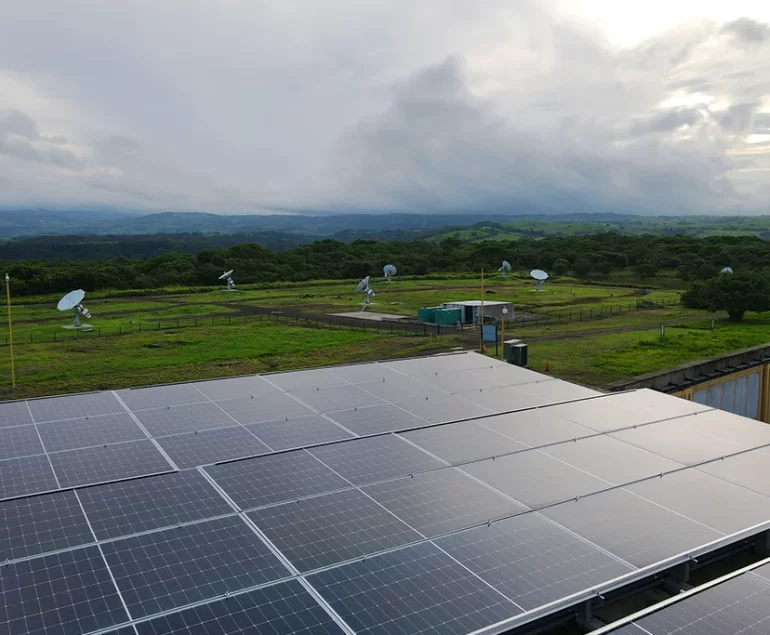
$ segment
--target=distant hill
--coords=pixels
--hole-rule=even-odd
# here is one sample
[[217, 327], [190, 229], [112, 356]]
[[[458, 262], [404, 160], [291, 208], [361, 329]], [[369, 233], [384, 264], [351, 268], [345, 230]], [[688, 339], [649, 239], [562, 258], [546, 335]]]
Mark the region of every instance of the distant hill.
[[[0, 211], [0, 238], [40, 235], [85, 234], [103, 235], [196, 233], [211, 234], [224, 234], [266, 232], [277, 232], [331, 236], [341, 232], [360, 232], [436, 230], [449, 226], [470, 224], [482, 219], [475, 215], [381, 214], [355, 214], [320, 216], [290, 215], [222, 215], [203, 213], [167, 212], [140, 215], [30, 210]], [[511, 217], [499, 215], [483, 219], [502, 221]]]

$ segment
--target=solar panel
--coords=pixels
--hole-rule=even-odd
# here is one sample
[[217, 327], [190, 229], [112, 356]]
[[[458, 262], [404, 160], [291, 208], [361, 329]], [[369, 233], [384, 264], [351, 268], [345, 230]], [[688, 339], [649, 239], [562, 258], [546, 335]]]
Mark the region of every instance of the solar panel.
[[399, 635], [467, 633], [510, 617], [521, 611], [518, 607], [478, 578], [468, 575], [467, 569], [431, 543], [425, 543], [328, 570], [309, 577], [309, 581], [332, 607], [355, 632], [376, 635]]
[[562, 443], [544, 448], [542, 452], [609, 482], [615, 484], [624, 484], [665, 472], [681, 469], [683, 465], [627, 443], [602, 435], [571, 442]]
[[516, 451], [528, 447], [511, 439], [471, 421], [428, 428], [404, 433], [400, 435], [431, 453], [452, 464], [479, 459]]
[[385, 436], [357, 439], [310, 449], [310, 453], [341, 476], [354, 484], [369, 483], [412, 473], [441, 467], [445, 464], [393, 434]]
[[84, 419], [75, 419], [38, 425], [37, 428], [47, 451], [54, 452], [95, 446], [126, 441], [142, 440], [148, 438], [127, 412], [122, 414], [106, 415]]
[[0, 499], [26, 495], [58, 489], [58, 484], [48, 459], [45, 455], [0, 461]]
[[[726, 534], [731, 534], [751, 526], [770, 520], [770, 498], [725, 481], [697, 470], [686, 470], [672, 474], [668, 474], [661, 478], [652, 479], [627, 487], [628, 490], [696, 521]], [[702, 492], [708, 492], [708, 496], [704, 497]]]
[[770, 586], [751, 575], [744, 574], [681, 600], [636, 621], [641, 634], [664, 635], [686, 634], [723, 635], [739, 633], [747, 635], [764, 635], [770, 628], [770, 614], [767, 607], [770, 602]]
[[455, 469], [444, 469], [437, 471], [368, 486], [361, 489], [384, 507], [425, 536], [435, 536], [507, 515], [524, 511], [524, 507], [495, 492]]
[[528, 513], [440, 539], [436, 544], [526, 611], [592, 587], [628, 573], [631, 568], [537, 514]]
[[277, 392], [249, 399], [241, 399], [217, 402], [220, 407], [240, 424], [246, 424], [312, 415], [317, 413], [286, 394]]
[[214, 403], [201, 403], [199, 404], [185, 405], [139, 411], [135, 415], [152, 436], [157, 437], [181, 433], [234, 426], [237, 422]]
[[382, 400], [353, 385], [340, 385], [331, 387], [293, 390], [291, 394], [302, 401], [320, 412], [328, 412], [351, 407], [361, 407], [369, 405], [384, 404]]
[[227, 514], [233, 511], [231, 507], [202, 474], [193, 469], [180, 472], [91, 487], [78, 490], [78, 494], [96, 536], [100, 539], [108, 539], [216, 516]]
[[100, 392], [60, 397], [31, 400], [27, 402], [35, 422], [39, 423], [92, 416], [121, 413], [126, 411], [112, 393], [106, 392]]
[[551, 379], [545, 377], [541, 374], [531, 370], [507, 364], [495, 364], [497, 365], [470, 369], [469, 372], [484, 379], [489, 387], [498, 386], [507, 386], [522, 385], [536, 382], [551, 381]]
[[753, 490], [766, 496], [770, 496], [770, 454], [765, 450], [755, 450], [708, 463], [697, 468], [699, 470]]
[[612, 434], [614, 437], [683, 464], [690, 465], [754, 447], [753, 443], [736, 436], [729, 439], [719, 439], [706, 432], [699, 424], [699, 418], [704, 415], [697, 415], [661, 422]]
[[361, 436], [414, 428], [429, 425], [426, 421], [409, 413], [404, 410], [393, 405], [370, 406], [356, 409], [347, 409], [326, 414], [356, 434]]
[[0, 561], [12, 560], [84, 544], [94, 540], [74, 492], [62, 492], [39, 496], [23, 498], [0, 503], [0, 527], [4, 528], [0, 533]]
[[175, 464], [181, 469], [189, 468], [229, 460], [269, 453], [270, 449], [246, 429], [237, 425], [233, 427], [203, 431], [198, 433], [188, 433], [162, 437], [157, 440]]
[[424, 400], [427, 396], [430, 400], [448, 396], [446, 392], [438, 388], [426, 384], [418, 383], [407, 377], [399, 375], [387, 377], [383, 380], [356, 384], [359, 388], [383, 400], [399, 405], [406, 400]]
[[524, 392], [530, 395], [546, 399], [550, 403], [556, 403], [601, 396], [603, 394], [595, 390], [560, 380], [555, 379], [550, 381], [540, 381], [518, 386], [517, 390]]
[[395, 402], [400, 406], [412, 414], [432, 423], [448, 422], [487, 415], [493, 412], [485, 407], [471, 402], [458, 396], [450, 395], [443, 395], [439, 398], [433, 398], [426, 400], [422, 398], [416, 399], [405, 399]]
[[[528, 394], [517, 387], [502, 387], [488, 389], [455, 393], [460, 397], [486, 409], [488, 414], [492, 412], [497, 413], [541, 406], [548, 403], [546, 399]], [[461, 417], [453, 417], [456, 419]]]
[[0, 403], [0, 428], [14, 426], [31, 424], [33, 422], [26, 402], [22, 401], [20, 402]]
[[324, 369], [318, 369], [316, 370], [309, 370], [297, 371], [273, 374], [265, 376], [266, 380], [283, 390], [288, 391], [306, 388], [312, 388], [332, 386], [346, 383]]
[[101, 483], [109, 481], [165, 472], [173, 470], [171, 466], [150, 440], [144, 440], [48, 454], [61, 487], [69, 487]]
[[328, 566], [419, 540], [421, 536], [369, 497], [357, 490], [350, 490], [264, 508], [247, 514], [270, 540], [292, 563], [301, 573]]
[[532, 450], [498, 458], [494, 460], [486, 460], [463, 466], [463, 470], [531, 508], [537, 508], [579, 496], [582, 496], [608, 488], [611, 484], [561, 462], [536, 450]]
[[303, 497], [332, 491], [350, 486], [349, 482], [341, 477], [304, 450], [299, 450], [209, 467], [206, 470], [235, 503], [243, 509], [287, 501]]
[[9, 634], [48, 635], [59, 635], [73, 633], [85, 633], [107, 628], [125, 622], [128, 618], [97, 546], [61, 552], [4, 566], [0, 578], [0, 632]]
[[143, 617], [275, 580], [288, 575], [288, 571], [241, 518], [235, 516], [186, 525], [103, 544], [104, 555], [132, 617]]
[[689, 400], [676, 398], [672, 400], [671, 396], [651, 389], [642, 389], [612, 395], [613, 403], [627, 410], [642, 412], [651, 420], [657, 420], [679, 416], [684, 416], [695, 413], [711, 410], [711, 408]]
[[140, 410], [165, 407], [169, 406], [199, 403], [208, 401], [207, 397], [195, 388], [193, 384], [179, 384], [177, 385], [160, 386], [116, 391], [116, 393], [131, 410]]
[[465, 371], [444, 371], [414, 375], [413, 380], [423, 382], [450, 393], [483, 389], [489, 387], [488, 382], [483, 378]]
[[607, 432], [636, 425], [641, 425], [659, 419], [666, 418], [666, 414], [657, 416], [655, 412], [645, 409], [631, 410], [620, 405], [616, 396], [612, 395], [599, 398], [601, 403], [596, 403], [593, 399], [571, 403], [555, 405], [548, 408], [549, 413], [559, 416], [599, 432]]
[[770, 444], [770, 427], [765, 422], [751, 419], [721, 410], [712, 410], [704, 413], [699, 413], [695, 419], [698, 423], [701, 430], [718, 439], [730, 441], [739, 436], [743, 444], [757, 446]]
[[548, 508], [540, 513], [562, 525], [635, 566], [643, 567], [693, 549], [719, 538], [722, 534], [653, 503], [647, 501], [624, 490], [618, 489]]
[[554, 415], [550, 413], [551, 408], [541, 408], [500, 415], [492, 417], [487, 417], [479, 421], [481, 425], [496, 431], [522, 443], [534, 447], [596, 434], [594, 430]]
[[336, 441], [350, 438], [354, 436], [331, 421], [321, 416], [312, 415], [307, 417], [303, 417], [246, 425], [247, 429], [273, 450], [277, 451]]
[[375, 363], [369, 363], [365, 364], [358, 364], [346, 366], [332, 367], [323, 370], [345, 381], [356, 384], [366, 382], [382, 381], [383, 378], [395, 377], [399, 374], [385, 364]]
[[160, 617], [138, 624], [138, 635], [244, 635], [251, 634], [280, 635], [340, 635], [344, 632], [296, 580], [256, 590]]
[[198, 382], [193, 385], [208, 398], [214, 401], [242, 398], [248, 398], [252, 395], [260, 395], [272, 392], [276, 392], [278, 390], [263, 378], [258, 376], [248, 376], [201, 382]]
[[44, 450], [37, 432], [35, 426], [16, 426], [18, 427], [0, 428], [0, 460], [4, 459], [43, 454]]

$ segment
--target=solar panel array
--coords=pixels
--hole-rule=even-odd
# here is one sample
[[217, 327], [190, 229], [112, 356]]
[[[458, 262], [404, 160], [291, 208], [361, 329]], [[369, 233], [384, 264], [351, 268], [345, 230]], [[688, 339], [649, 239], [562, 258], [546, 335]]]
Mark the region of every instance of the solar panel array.
[[770, 525], [770, 426], [651, 391], [607, 395], [470, 353], [0, 404], [0, 525], [9, 530], [0, 534], [0, 632], [40, 634], [325, 633], [403, 634], [503, 632], [550, 610], [640, 577], [643, 569], [704, 551]]
[[601, 629], [613, 635], [730, 635], [734, 634], [755, 635], [766, 635], [770, 629], [770, 565], [765, 564], [755, 569], [742, 573], [703, 590], [688, 594], [656, 610], [654, 608], [644, 616], [616, 628]]

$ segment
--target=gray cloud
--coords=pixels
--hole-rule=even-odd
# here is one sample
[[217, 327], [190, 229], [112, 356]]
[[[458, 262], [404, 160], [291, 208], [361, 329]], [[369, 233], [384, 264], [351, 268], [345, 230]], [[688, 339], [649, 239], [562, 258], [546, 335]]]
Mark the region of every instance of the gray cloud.
[[364, 8], [351, 0], [297, 1], [294, 11], [278, 0], [202, 2], [138, 0], [117, 5], [93, 0], [30, 0], [5, 6], [0, 28], [0, 204], [99, 204], [145, 208], [254, 212], [276, 209], [403, 210], [608, 210], [659, 213], [765, 209], [770, 149], [745, 140], [770, 129], [770, 42], [767, 24], [746, 17], [724, 24], [701, 20], [677, 26], [633, 47], [611, 46], [597, 25], [565, 18], [558, 0], [466, 4], [429, 0], [373, 0]]

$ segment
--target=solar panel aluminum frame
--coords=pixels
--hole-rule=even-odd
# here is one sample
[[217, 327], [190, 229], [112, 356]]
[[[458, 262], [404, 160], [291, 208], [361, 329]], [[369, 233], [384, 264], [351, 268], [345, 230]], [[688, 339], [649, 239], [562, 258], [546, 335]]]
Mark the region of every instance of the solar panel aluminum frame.
[[645, 617], [663, 610], [668, 607], [679, 603], [703, 592], [762, 567], [770, 564], [770, 557], [762, 560], [709, 581], [701, 585], [652, 605], [591, 632], [587, 635], [610, 635], [624, 626], [628, 626]]
[[[727, 535], [683, 553], [633, 571], [585, 590], [525, 612], [498, 623], [475, 631], [472, 635], [503, 635], [516, 628], [550, 616], [559, 611], [571, 608], [605, 594], [650, 577], [714, 551], [760, 534], [770, 529], [770, 520], [732, 534]], [[749, 565], [753, 568], [766, 564], [763, 560], [761, 563]], [[620, 626], [616, 622], [615, 629]], [[603, 631], [604, 634], [612, 631]], [[590, 635], [599, 635], [592, 632]]]

